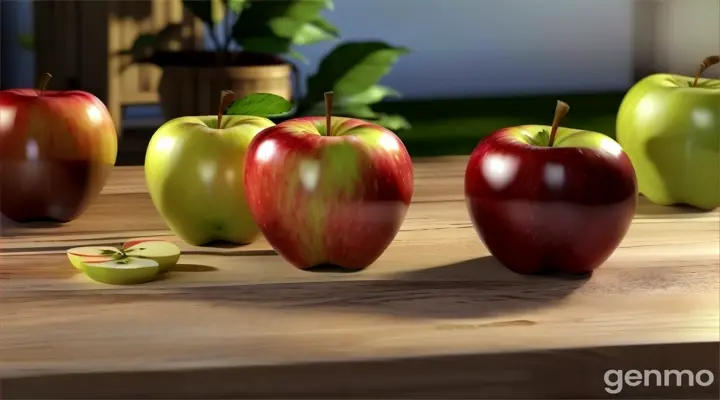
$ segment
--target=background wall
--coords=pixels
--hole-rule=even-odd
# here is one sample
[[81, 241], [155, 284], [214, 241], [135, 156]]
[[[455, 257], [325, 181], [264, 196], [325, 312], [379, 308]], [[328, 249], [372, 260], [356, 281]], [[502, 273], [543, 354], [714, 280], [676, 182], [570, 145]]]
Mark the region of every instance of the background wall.
[[[720, 51], [720, 0], [375, 0], [335, 0], [336, 9], [327, 16], [342, 29], [344, 39], [380, 39], [413, 49], [384, 81], [411, 98], [506, 95], [510, 94], [578, 92], [622, 90], [632, 83], [634, 66], [639, 60], [634, 53], [643, 52], [652, 54], [642, 59], [653, 69], [692, 74], [701, 58]], [[31, 54], [21, 49], [12, 37], [32, 26], [31, 0], [1, 0], [3, 4], [2, 27], [2, 47], [3, 57], [2, 80], [4, 86], [32, 86], [35, 79]], [[638, 1], [655, 3], [657, 11], [643, 33], [654, 40], [644, 44], [633, 39], [638, 20], [634, 7]], [[301, 68], [307, 72], [314, 71], [318, 60], [333, 44], [321, 44], [300, 49], [312, 62]]]
[[33, 65], [34, 59], [31, 53], [22, 49], [18, 42], [17, 37], [20, 32], [32, 31], [32, 16], [30, 4], [30, 0], [0, 0], [2, 11], [0, 18], [0, 69], [0, 85], [3, 89], [13, 87], [32, 85], [34, 81], [34, 70]]
[[[720, 54], [720, 0], [665, 0], [658, 18], [662, 21], [658, 24], [657, 37], [657, 68], [694, 76], [701, 61], [706, 57], [713, 54]], [[706, 76], [720, 77], [719, 67], [714, 67], [706, 72]]]
[[[409, 47], [413, 52], [405, 57], [384, 81], [410, 97], [438, 97], [553, 92], [611, 90], [623, 89], [630, 82], [631, 34], [630, 2], [622, 0], [406, 0], [336, 0], [336, 8], [328, 17], [341, 28], [345, 39], [382, 39], [391, 43]], [[333, 45], [325, 44], [302, 50], [315, 61]]]

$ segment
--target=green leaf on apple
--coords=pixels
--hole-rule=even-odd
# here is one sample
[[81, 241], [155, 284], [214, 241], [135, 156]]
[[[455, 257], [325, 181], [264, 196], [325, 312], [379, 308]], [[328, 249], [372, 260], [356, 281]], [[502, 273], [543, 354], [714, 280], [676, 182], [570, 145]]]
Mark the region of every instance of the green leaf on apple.
[[293, 109], [293, 104], [284, 98], [274, 94], [264, 93], [251, 94], [232, 103], [225, 112], [226, 115], [245, 115], [263, 117], [267, 118], [283, 116]]
[[368, 90], [390, 71], [401, 56], [409, 52], [407, 48], [393, 46], [379, 41], [369, 41], [367, 42], [345, 42], [335, 47], [321, 62], [315, 75], [308, 78], [307, 85], [307, 102], [313, 103], [322, 101], [324, 93], [331, 90], [339, 97], [355, 95]]

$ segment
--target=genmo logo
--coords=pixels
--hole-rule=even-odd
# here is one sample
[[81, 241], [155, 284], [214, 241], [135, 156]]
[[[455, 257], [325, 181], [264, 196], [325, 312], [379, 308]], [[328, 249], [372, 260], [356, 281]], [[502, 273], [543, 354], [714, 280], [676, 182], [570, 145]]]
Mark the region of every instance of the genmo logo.
[[708, 370], [702, 370], [695, 372], [688, 370], [632, 370], [607, 370], [604, 375], [605, 391], [611, 394], [617, 394], [621, 392], [625, 386], [632, 387], [644, 386], [647, 387], [651, 386], [662, 387], [700, 386], [705, 387], [712, 385], [714, 381], [714, 374]]

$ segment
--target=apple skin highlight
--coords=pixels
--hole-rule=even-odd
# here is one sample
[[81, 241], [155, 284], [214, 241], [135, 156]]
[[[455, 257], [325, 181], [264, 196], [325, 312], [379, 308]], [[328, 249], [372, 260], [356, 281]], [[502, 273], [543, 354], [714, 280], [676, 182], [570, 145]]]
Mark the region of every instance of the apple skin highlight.
[[[596, 147], [598, 138], [603, 143], [615, 142], [590, 131], [587, 146], [569, 147], [542, 147], [523, 142], [522, 137], [532, 139], [532, 133], [548, 127], [531, 126], [508, 128], [496, 132], [478, 144], [468, 161], [465, 178], [465, 192], [468, 210], [477, 232], [489, 250], [501, 264], [518, 273], [529, 274], [548, 272], [586, 273], [596, 269], [612, 254], [627, 232], [633, 219], [637, 201], [637, 185], [633, 168], [628, 157], [616, 143], [612, 146], [612, 151]], [[557, 145], [562, 145], [562, 141], [583, 131], [559, 128]]]

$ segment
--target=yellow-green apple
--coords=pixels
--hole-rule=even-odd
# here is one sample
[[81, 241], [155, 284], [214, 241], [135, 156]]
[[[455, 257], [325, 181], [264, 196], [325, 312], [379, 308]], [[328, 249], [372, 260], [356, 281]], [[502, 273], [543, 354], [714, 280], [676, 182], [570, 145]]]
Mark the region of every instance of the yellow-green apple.
[[79, 270], [84, 271], [84, 262], [102, 262], [109, 261], [121, 257], [121, 253], [117, 248], [108, 246], [84, 246], [82, 247], [77, 247], [66, 250], [66, 254], [72, 266]]
[[629, 90], [622, 102], [618, 113], [616, 130], [617, 139], [629, 156], [635, 168], [640, 192], [650, 200], [661, 205], [685, 204], [704, 210], [711, 210], [720, 206], [720, 79], [702, 79], [701, 76], [705, 69], [720, 62], [720, 56], [712, 56], [704, 60], [695, 78], [668, 74], [655, 74], [642, 79]]
[[52, 76], [45, 74], [38, 90], [20, 89], [0, 91], [0, 192], [2, 196], [0, 203], [0, 213], [17, 222], [37, 220], [51, 220], [67, 222], [77, 218], [100, 193], [115, 163], [117, 154], [117, 136], [114, 124], [104, 104], [92, 94], [81, 91], [49, 91], [44, 89]]
[[159, 273], [159, 267], [158, 263], [150, 259], [134, 257], [123, 257], [106, 261], [84, 261], [84, 269], [87, 276], [96, 281], [107, 284], [124, 285], [145, 283], [155, 279]]
[[218, 116], [181, 117], [167, 122], [155, 132], [148, 146], [145, 161], [145, 176], [150, 195], [157, 210], [164, 218], [172, 231], [186, 242], [193, 245], [204, 245], [219, 241], [245, 245], [255, 240], [259, 232], [247, 205], [243, 183], [245, 158], [251, 141], [255, 135], [263, 129], [275, 125], [271, 120], [261, 117], [233, 115], [223, 116], [223, 112], [232, 100], [232, 92], [225, 92]]
[[327, 118], [317, 117], [297, 118], [283, 122], [260, 133], [250, 145], [245, 166], [245, 186], [249, 206], [264, 236], [276, 251], [294, 266], [303, 269], [329, 264], [350, 270], [361, 270], [373, 263], [388, 247], [400, 228], [411, 200], [413, 189], [413, 171], [411, 159], [400, 139], [392, 132], [380, 126], [356, 119], [331, 117], [332, 96], [329, 92], [326, 96]]
[[179, 248], [173, 243], [156, 239], [134, 239], [125, 243], [121, 249], [108, 246], [87, 246], [71, 248], [66, 253], [71, 264], [76, 268], [82, 271], [86, 271], [84, 267], [87, 263], [101, 263], [128, 257], [149, 259], [155, 261], [158, 265], [158, 272], [162, 273], [170, 271], [178, 262], [181, 253]]
[[179, 260], [181, 252], [177, 245], [173, 243], [161, 240], [153, 239], [137, 239], [126, 242], [121, 249], [125, 255], [132, 257], [147, 258], [157, 262], [159, 265], [159, 272], [162, 273], [169, 271], [176, 265]]
[[501, 129], [480, 142], [471, 154], [465, 174], [465, 191], [468, 210], [476, 230], [490, 252], [501, 264], [518, 273], [536, 273], [556, 271], [572, 273], [587, 273], [600, 266], [613, 252], [620, 243], [631, 225], [637, 201], [637, 188], [635, 175], [631, 162], [618, 143], [609, 137], [600, 133], [559, 127], [560, 119], [570, 110], [566, 103], [559, 102], [552, 127], [532, 125]]

